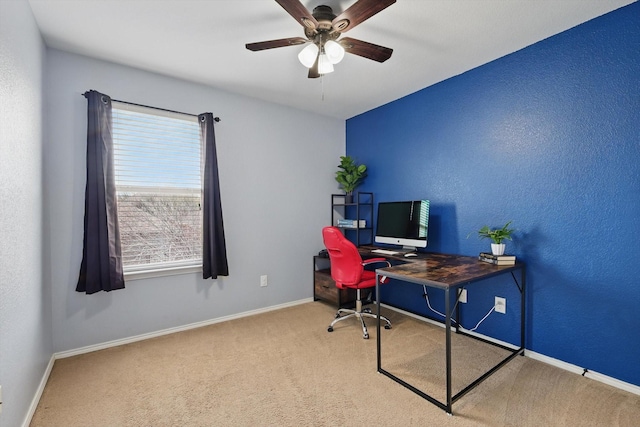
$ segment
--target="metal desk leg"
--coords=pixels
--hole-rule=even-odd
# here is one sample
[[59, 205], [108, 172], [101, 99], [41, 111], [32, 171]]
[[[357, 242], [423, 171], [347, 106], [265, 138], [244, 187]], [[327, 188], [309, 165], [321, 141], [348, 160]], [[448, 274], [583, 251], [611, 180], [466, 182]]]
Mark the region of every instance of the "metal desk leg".
[[377, 345], [377, 371], [380, 372], [381, 370], [381, 321], [380, 317], [381, 313], [380, 298], [380, 290], [379, 292], [380, 284], [380, 275], [376, 272], [376, 280], [375, 293], [377, 313], [377, 335], [376, 339]]
[[451, 372], [451, 315], [450, 294], [450, 290], [448, 287], [445, 291], [445, 304], [446, 314], [445, 318], [446, 340], [446, 412], [450, 415], [452, 415], [452, 395]]
[[526, 267], [523, 265], [521, 268], [521, 328], [521, 339], [520, 346], [522, 350], [522, 355], [524, 355], [525, 343], [525, 325], [526, 319], [525, 312], [526, 300], [525, 296], [526, 286], [526, 272], [525, 274]]

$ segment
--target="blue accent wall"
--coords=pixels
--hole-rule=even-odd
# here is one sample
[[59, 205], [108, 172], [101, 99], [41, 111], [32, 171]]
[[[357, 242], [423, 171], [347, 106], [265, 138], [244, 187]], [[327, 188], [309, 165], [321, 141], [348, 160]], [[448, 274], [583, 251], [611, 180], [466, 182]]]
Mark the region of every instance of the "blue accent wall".
[[[640, 386], [640, 135], [640, 3], [636, 2], [504, 57], [347, 120], [347, 153], [368, 166], [368, 177], [360, 190], [374, 192], [377, 201], [429, 198], [431, 204], [428, 251], [475, 255], [489, 249], [489, 242], [478, 240], [475, 231], [484, 225], [499, 226], [512, 219], [517, 232], [513, 242], [507, 242], [507, 251], [527, 263], [527, 349]], [[517, 336], [509, 332], [510, 323], [518, 320], [518, 292], [510, 280], [497, 281], [496, 287], [471, 286], [463, 314], [463, 326], [470, 328], [492, 307], [495, 295], [507, 297], [507, 315], [491, 314], [477, 332], [515, 343]], [[396, 283], [384, 291], [383, 300], [418, 313], [428, 313], [420, 286]], [[433, 292], [431, 304], [442, 311], [442, 296]]]

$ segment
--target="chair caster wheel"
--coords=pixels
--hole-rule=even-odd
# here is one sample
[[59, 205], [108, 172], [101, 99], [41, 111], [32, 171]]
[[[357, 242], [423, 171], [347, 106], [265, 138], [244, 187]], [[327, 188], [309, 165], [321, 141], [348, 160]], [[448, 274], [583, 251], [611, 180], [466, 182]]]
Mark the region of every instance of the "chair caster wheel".
[[328, 327], [327, 331], [329, 332], [333, 332], [333, 327], [329, 326], [331, 327]]
[[364, 334], [363, 337], [365, 339], [369, 339], [369, 334], [367, 333], [368, 334]]
[[388, 324], [383, 327], [388, 330], [392, 328], [390, 324], [389, 326]]

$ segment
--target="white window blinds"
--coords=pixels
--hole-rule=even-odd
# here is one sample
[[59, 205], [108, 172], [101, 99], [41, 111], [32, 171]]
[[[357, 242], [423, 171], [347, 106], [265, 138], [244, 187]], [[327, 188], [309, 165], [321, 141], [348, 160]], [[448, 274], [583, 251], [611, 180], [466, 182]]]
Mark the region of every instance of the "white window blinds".
[[115, 174], [124, 272], [140, 271], [202, 264], [201, 172], [201, 145], [197, 117], [168, 112], [114, 101], [112, 105]]

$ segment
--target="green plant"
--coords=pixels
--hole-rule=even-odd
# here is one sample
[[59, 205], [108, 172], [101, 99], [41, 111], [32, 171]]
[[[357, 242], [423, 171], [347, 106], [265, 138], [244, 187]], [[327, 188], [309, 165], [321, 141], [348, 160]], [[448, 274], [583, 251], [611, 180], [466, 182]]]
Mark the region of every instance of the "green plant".
[[347, 194], [349, 194], [353, 192], [355, 188], [359, 186], [367, 175], [367, 168], [364, 164], [357, 165], [352, 157], [348, 156], [340, 156], [341, 162], [338, 166], [339, 169], [336, 173], [335, 179], [337, 181]]
[[501, 244], [505, 239], [512, 240], [512, 234], [516, 230], [509, 227], [512, 221], [508, 221], [502, 228], [496, 228], [492, 229], [486, 225], [481, 228], [478, 232], [479, 238], [483, 239], [487, 238], [492, 240], [493, 243], [497, 244]]

